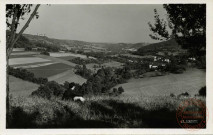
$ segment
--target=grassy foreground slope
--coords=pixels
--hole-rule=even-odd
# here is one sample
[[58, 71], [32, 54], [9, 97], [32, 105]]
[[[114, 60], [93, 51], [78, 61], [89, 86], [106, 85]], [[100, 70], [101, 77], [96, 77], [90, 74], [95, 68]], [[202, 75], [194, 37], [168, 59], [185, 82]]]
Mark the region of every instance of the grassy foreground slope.
[[[157, 96], [149, 97], [145, 96], [131, 97], [106, 97], [103, 96], [99, 97], [94, 97], [86, 98], [86, 103], [81, 103], [70, 101], [63, 101], [59, 99], [50, 100], [42, 99], [37, 97], [17, 98], [11, 98], [11, 105], [12, 113], [8, 115], [9, 120], [8, 122], [9, 128], [179, 128], [176, 117], [176, 111], [180, 103], [183, 99], [174, 98], [166, 96]], [[199, 98], [205, 102], [205, 98]]]

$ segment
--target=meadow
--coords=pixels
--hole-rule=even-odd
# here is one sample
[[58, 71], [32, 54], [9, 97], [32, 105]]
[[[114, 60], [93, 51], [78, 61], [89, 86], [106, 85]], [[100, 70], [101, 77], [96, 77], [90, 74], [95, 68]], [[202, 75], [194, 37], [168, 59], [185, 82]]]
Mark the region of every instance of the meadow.
[[144, 95], [150, 96], [159, 95], [163, 96], [165, 95], [169, 95], [172, 93], [176, 95], [180, 94], [184, 92], [188, 92], [190, 95], [194, 95], [198, 93], [198, 90], [202, 87], [206, 85], [206, 83], [205, 76], [206, 72], [202, 70], [193, 68], [194, 69], [187, 69], [184, 73], [180, 74], [174, 74], [170, 73], [170, 74], [164, 76], [148, 77], [137, 79], [131, 79], [126, 83], [115, 86], [116, 88], [120, 86], [122, 86], [125, 90], [123, 94], [126, 95], [130, 96], [135, 96], [139, 94]]
[[39, 86], [40, 85], [31, 82], [25, 81], [21, 79], [11, 76], [9, 76], [9, 83], [10, 81], [9, 85], [10, 91], [13, 96], [27, 96], [31, 95], [32, 92], [36, 90]]

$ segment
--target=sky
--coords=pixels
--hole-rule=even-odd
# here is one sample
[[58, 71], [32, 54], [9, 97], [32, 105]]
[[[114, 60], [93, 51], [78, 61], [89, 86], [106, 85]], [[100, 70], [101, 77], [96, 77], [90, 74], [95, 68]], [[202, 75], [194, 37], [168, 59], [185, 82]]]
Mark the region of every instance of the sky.
[[[77, 40], [92, 42], [127, 43], [134, 43], [145, 42], [152, 43], [157, 41], [150, 38], [149, 35], [151, 32], [147, 23], [154, 21], [154, 9], [156, 8], [161, 17], [165, 17], [166, 11], [164, 10], [162, 5], [138, 5], [120, 5], [113, 4], [115, 5], [41, 5], [38, 10], [39, 14], [39, 19], [33, 19], [29, 26], [24, 33], [36, 35], [37, 34], [44, 34], [49, 37], [52, 38], [62, 39]], [[22, 21], [20, 27], [22, 27], [24, 21]], [[25, 20], [26, 21], [28, 16], [27, 16]]]

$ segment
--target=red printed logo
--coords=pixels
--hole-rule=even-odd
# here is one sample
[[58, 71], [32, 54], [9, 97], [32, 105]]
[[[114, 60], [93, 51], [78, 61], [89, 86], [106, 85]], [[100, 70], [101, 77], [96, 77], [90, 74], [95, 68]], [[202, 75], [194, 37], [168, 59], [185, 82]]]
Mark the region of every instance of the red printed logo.
[[179, 124], [182, 128], [191, 129], [201, 129], [206, 128], [207, 118], [208, 114], [207, 110], [206, 105], [203, 101], [197, 99], [191, 98], [186, 100], [185, 100], [180, 104], [176, 114], [176, 117]]

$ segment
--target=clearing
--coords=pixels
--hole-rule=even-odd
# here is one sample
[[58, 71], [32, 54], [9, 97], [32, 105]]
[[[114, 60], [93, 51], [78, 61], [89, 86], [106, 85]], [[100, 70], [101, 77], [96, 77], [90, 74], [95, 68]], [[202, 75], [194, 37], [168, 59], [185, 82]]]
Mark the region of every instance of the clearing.
[[122, 94], [130, 96], [143, 95], [147, 96], [164, 95], [170, 95], [170, 93], [177, 95], [184, 92], [188, 92], [191, 96], [197, 94], [200, 88], [206, 85], [206, 81], [205, 76], [206, 78], [206, 72], [202, 70], [198, 69], [189, 69], [182, 74], [171, 74], [163, 76], [153, 77], [148, 77], [137, 79], [131, 79], [126, 83], [117, 85], [116, 87], [117, 89], [120, 85], [121, 86], [123, 87], [125, 92]]

